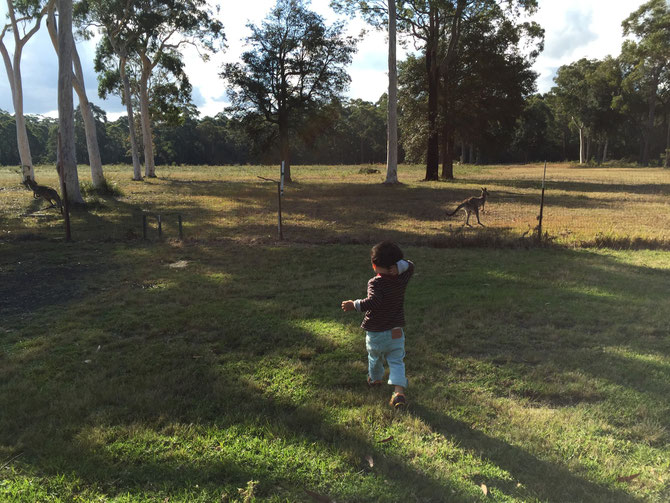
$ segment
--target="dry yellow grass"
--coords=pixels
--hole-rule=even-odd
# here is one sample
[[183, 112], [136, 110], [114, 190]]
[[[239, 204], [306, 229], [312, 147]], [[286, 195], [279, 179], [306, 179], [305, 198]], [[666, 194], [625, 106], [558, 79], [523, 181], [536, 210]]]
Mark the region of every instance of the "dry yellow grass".
[[[381, 174], [359, 174], [359, 166], [297, 166], [293, 168], [294, 183], [286, 187], [283, 205], [284, 236], [287, 240], [314, 243], [345, 242], [369, 242], [384, 238], [391, 238], [405, 243], [449, 246], [455, 243], [507, 243], [531, 231], [537, 225], [543, 164], [494, 166], [456, 166], [456, 181], [423, 182], [424, 168], [420, 166], [399, 166], [400, 186], [382, 185], [384, 166], [377, 166]], [[116, 199], [95, 197], [88, 211], [73, 214], [73, 231], [79, 239], [125, 239], [141, 236], [141, 214], [162, 214], [165, 237], [176, 237], [176, 214], [183, 215], [186, 237], [198, 239], [227, 239], [268, 242], [276, 239], [277, 199], [275, 186], [257, 177], [277, 177], [277, 167], [159, 167], [159, 178], [138, 183], [130, 181], [130, 168], [126, 166], [106, 167], [106, 178], [124, 193]], [[569, 164], [550, 164], [548, 168], [543, 227], [558, 243], [569, 245], [611, 244], [615, 245], [664, 246], [670, 244], [670, 171], [659, 168], [618, 167], [580, 167]], [[9, 168], [1, 168], [0, 215], [2, 219], [1, 237], [31, 234], [54, 237], [62, 235], [62, 220], [54, 210], [43, 211], [44, 203], [32, 200], [31, 193], [18, 184], [18, 175]], [[486, 226], [463, 227], [465, 217], [461, 212], [449, 218], [444, 214], [466, 198], [478, 194], [481, 186], [487, 187], [491, 195], [481, 219]], [[57, 186], [57, 178], [53, 166], [37, 168], [37, 178], [40, 183]], [[155, 235], [155, 219], [149, 218], [151, 235]], [[87, 174], [82, 167], [82, 180], [87, 181]]]

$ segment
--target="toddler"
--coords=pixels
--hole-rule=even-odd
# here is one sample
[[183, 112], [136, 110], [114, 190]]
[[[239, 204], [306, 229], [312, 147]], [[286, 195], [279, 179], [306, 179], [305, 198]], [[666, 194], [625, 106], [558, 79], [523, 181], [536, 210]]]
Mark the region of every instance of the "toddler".
[[390, 405], [397, 409], [406, 406], [405, 389], [408, 383], [405, 374], [404, 358], [405, 354], [404, 344], [405, 340], [403, 328], [405, 324], [404, 313], [404, 296], [406, 287], [414, 271], [414, 265], [411, 261], [403, 260], [403, 253], [396, 243], [385, 241], [374, 246], [371, 251], [372, 267], [376, 275], [368, 281], [367, 297], [363, 299], [342, 301], [341, 307], [345, 311], [355, 310], [366, 313], [361, 326], [366, 332], [366, 348], [368, 352], [368, 385], [373, 386], [381, 385], [384, 374], [384, 360], [388, 362], [389, 370], [388, 384], [395, 386]]

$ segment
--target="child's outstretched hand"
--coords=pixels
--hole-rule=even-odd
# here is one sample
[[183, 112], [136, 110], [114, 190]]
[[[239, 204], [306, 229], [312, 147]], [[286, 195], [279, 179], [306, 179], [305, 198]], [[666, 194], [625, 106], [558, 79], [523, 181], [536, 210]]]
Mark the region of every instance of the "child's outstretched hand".
[[346, 311], [350, 311], [355, 310], [354, 302], [352, 300], [342, 301], [341, 306], [342, 310], [346, 312]]

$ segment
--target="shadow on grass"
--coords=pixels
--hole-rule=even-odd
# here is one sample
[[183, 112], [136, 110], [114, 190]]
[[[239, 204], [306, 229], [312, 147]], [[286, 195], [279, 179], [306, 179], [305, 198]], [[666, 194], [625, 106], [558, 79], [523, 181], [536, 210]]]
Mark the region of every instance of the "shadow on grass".
[[[568, 470], [553, 463], [545, 461], [517, 447], [476, 430], [461, 421], [452, 418], [438, 411], [418, 404], [412, 408], [412, 413], [418, 416], [435, 431], [440, 433], [461, 447], [505, 470], [512, 475], [513, 480], [490, 479], [485, 476], [477, 476], [476, 483], [484, 483], [490, 488], [495, 488], [507, 494], [513, 494], [528, 491], [532, 499], [538, 499], [542, 501], [561, 503], [568, 501], [634, 502], [638, 500], [622, 491], [608, 489], [573, 474]], [[518, 486], [519, 482], [523, 487], [522, 491]]]
[[[510, 220], [528, 218], [528, 226], [535, 225], [535, 218], [539, 210], [539, 188], [536, 194], [497, 191], [489, 184], [491, 196], [487, 207], [498, 208], [499, 214], [492, 221], [488, 215], [482, 215], [481, 221], [490, 228], [462, 229], [465, 218], [461, 213], [448, 220], [446, 213], [467, 197], [478, 195], [478, 191], [467, 187], [463, 183], [411, 186], [407, 185], [387, 186], [382, 184], [326, 183], [308, 183], [288, 186], [283, 200], [284, 236], [289, 241], [300, 243], [369, 243], [390, 238], [405, 244], [438, 247], [482, 246], [491, 247], [525, 247], [534, 245], [532, 241], [519, 239], [521, 231], [508, 226]], [[126, 241], [142, 238], [142, 214], [149, 215], [149, 240], [156, 240], [158, 235], [155, 215], [162, 214], [164, 238], [178, 238], [177, 214], [183, 217], [185, 238], [199, 240], [228, 239], [269, 244], [276, 239], [277, 200], [275, 187], [262, 181], [254, 182], [158, 179], [142, 183], [160, 192], [135, 204], [133, 197], [116, 199], [108, 197], [99, 198], [86, 210], [72, 212], [72, 231], [74, 240], [105, 241]], [[619, 199], [589, 197], [585, 194], [556, 194], [549, 191], [545, 200], [547, 208], [586, 209], [616, 209]], [[630, 243], [625, 242], [625, 237], [613, 238], [602, 237], [584, 245], [623, 247], [634, 249], [668, 249], [670, 245], [665, 238], [630, 238]], [[11, 239], [62, 239], [62, 230], [59, 226], [42, 227], [25, 233], [18, 229], [7, 235]], [[501, 180], [495, 183], [516, 182], [519, 189], [532, 187], [528, 181]], [[589, 189], [588, 184], [575, 183], [573, 190]]]
[[[324, 280], [321, 267], [325, 257], [334, 264], [348, 263], [367, 249], [323, 248], [198, 247], [132, 246], [121, 248], [85, 246], [54, 250], [36, 242], [37, 249], [25, 254], [26, 267], [4, 271], [2, 280], [39, 296], [38, 288], [49, 290], [58, 281], [67, 282], [74, 294], [68, 297], [63, 290], [41, 303], [18, 302], [9, 322], [17, 348], [0, 359], [0, 409], [12, 412], [3, 415], [0, 442], [5, 451], [26, 453], [16, 465], [35, 475], [48, 478], [72, 473], [106, 494], [169, 495], [192, 490], [195, 484], [212, 491], [242, 487], [250, 480], [260, 480], [259, 496], [290, 494], [294, 500], [304, 496], [303, 489], [316, 490], [346, 501], [397, 501], [398, 494], [438, 500], [448, 493], [453, 500], [472, 500], [467, 484], [428, 475], [403, 454], [378, 445], [360, 421], [337, 424], [331, 413], [352, 406], [376, 408], [371, 399], [336, 391], [365, 376], [342, 362], [362, 359], [362, 345], [345, 332], [337, 337], [296, 327], [294, 320], [317, 317], [341, 331], [344, 318], [334, 314], [339, 300], [352, 288], [350, 271], [338, 271]], [[535, 495], [547, 501], [632, 501], [628, 494], [595, 484], [506, 442], [480, 433], [442, 412], [418, 404], [413, 412], [434, 430], [510, 473]], [[639, 295], [654, 295], [662, 290], [669, 275], [592, 255], [554, 252], [550, 259], [559, 269], [574, 268], [574, 259], [581, 259], [579, 278], [597, 275], [597, 285], [613, 294], [603, 297], [576, 294], [563, 282], [557, 300], [565, 302], [565, 311], [582, 304], [606, 317], [621, 318], [621, 308]], [[561, 344], [540, 347], [565, 373], [576, 369], [636, 390], [648, 368], [625, 362], [622, 375], [619, 355], [593, 364], [590, 353], [572, 362]], [[307, 453], [339, 467], [334, 476], [306, 460], [288, 459], [275, 452], [263, 453], [264, 437], [304, 447]], [[550, 284], [536, 285], [522, 279], [510, 287], [508, 279], [500, 279], [525, 302], [540, 306], [557, 294]], [[575, 337], [562, 342], [575, 353], [614, 343], [651, 351], [650, 340], [610, 339]], [[218, 434], [236, 425], [249, 426], [250, 446], [216, 451]], [[497, 270], [512, 274], [529, 270], [523, 257], [499, 266], [481, 251], [485, 255], [474, 280], [500, 286], [482, 272]], [[473, 343], [459, 349], [465, 355], [475, 346], [489, 348], [476, 358], [497, 358], [503, 345], [495, 344], [495, 322], [491, 332], [469, 331]], [[436, 274], [417, 276], [412, 288], [434, 296], [434, 282], [441, 268], [424, 264]], [[470, 295], [466, 300], [498, 314], [500, 322], [511, 321], [501, 307]], [[515, 349], [525, 353], [538, 349], [538, 339], [517, 339]], [[593, 331], [592, 317], [573, 320], [575, 332]], [[482, 480], [513, 496], [521, 491], [504, 481]], [[546, 310], [517, 327], [522, 334], [547, 316]], [[193, 262], [186, 271], [166, 267], [178, 258]], [[652, 393], [668, 396], [667, 384], [655, 379]], [[25, 269], [45, 280], [37, 284], [23, 282]], [[368, 454], [376, 460], [374, 469], [366, 471], [364, 458]], [[81, 275], [71, 278], [69, 265], [79, 263]], [[457, 283], [441, 295], [449, 298], [462, 287]], [[286, 378], [280, 376], [283, 365], [297, 370]], [[432, 352], [443, 351], [443, 342], [435, 339]], [[311, 355], [306, 362], [296, 357], [302, 350]], [[356, 494], [360, 484], [373, 493]], [[186, 433], [169, 433], [175, 427], [185, 428]], [[176, 436], [176, 449], [167, 448]]]
[[[396, 455], [385, 453], [359, 428], [336, 426], [320, 408], [253, 384], [254, 369], [262, 369], [268, 358], [287, 362], [301, 346], [324, 353], [338, 349], [331, 341], [319, 339], [272, 314], [278, 306], [265, 297], [240, 303], [227, 296], [228, 311], [210, 297], [222, 292], [216, 282], [197, 277], [198, 291], [193, 289], [194, 283], [177, 281], [163, 297], [164, 310], [149, 299], [157, 293], [150, 288], [122, 289], [121, 296], [140, 305], [139, 311], [116, 305], [89, 307], [88, 315], [97, 321], [71, 325], [69, 312], [83, 308], [81, 300], [73, 297], [59, 307], [60, 313], [47, 310], [42, 315], [53, 319], [48, 331], [37, 335], [28, 329], [23, 336], [36, 341], [32, 349], [9, 354], [0, 367], [3, 383], [0, 403], [7, 414], [2, 417], [1, 445], [25, 453], [19, 463], [29, 473], [46, 479], [74, 473], [80, 483], [110, 496], [178, 493], [198, 485], [207, 490], [233, 489], [259, 479], [258, 496], [289, 491], [294, 501], [306, 489], [330, 490], [335, 481], [307, 460], [283, 458], [279, 453], [269, 453], [281, 467], [263, 457], [262, 453], [248, 455], [246, 448], [215, 454], [217, 433], [234, 425], [248, 425], [250, 445], [260, 439], [252, 430], [261, 428], [290, 445], [307, 446], [309, 453], [340, 465], [338, 478], [349, 484], [334, 490], [348, 501], [366, 500], [370, 495], [355, 495], [356, 483], [364, 479], [364, 456], [371, 454], [378, 460], [371, 484], [381, 502], [387, 494], [404, 493], [409, 482], [418, 495], [459, 494], [460, 488], [427, 476]], [[181, 445], [185, 449], [198, 451], [196, 456], [173, 452], [161, 456], [164, 429], [187, 424], [211, 439], [207, 445]], [[130, 435], [127, 444], [96, 435], [100, 433]], [[186, 305], [169, 294], [186, 290], [192, 292]], [[142, 437], [142, 429], [153, 431], [158, 438], [157, 444]], [[89, 281], [114, 285], [99, 275], [90, 276]], [[219, 316], [211, 325], [205, 320], [196, 321], [198, 316]], [[245, 279], [236, 275], [244, 271], [234, 268], [233, 285]], [[96, 352], [96, 343], [104, 348]]]
[[[601, 183], [574, 181], [566, 181], [546, 180], [546, 190], [549, 192], [556, 190], [567, 192], [590, 193], [631, 193], [641, 195], [651, 195], [666, 196], [670, 195], [670, 184], [657, 183], [651, 184], [631, 184], [609, 183], [605, 182]], [[488, 183], [492, 185], [501, 185], [507, 187], [512, 187], [517, 189], [530, 190], [534, 189], [541, 190], [541, 177], [539, 180], [517, 179], [506, 179], [492, 178], [487, 180], [477, 175], [468, 178], [468, 183]]]

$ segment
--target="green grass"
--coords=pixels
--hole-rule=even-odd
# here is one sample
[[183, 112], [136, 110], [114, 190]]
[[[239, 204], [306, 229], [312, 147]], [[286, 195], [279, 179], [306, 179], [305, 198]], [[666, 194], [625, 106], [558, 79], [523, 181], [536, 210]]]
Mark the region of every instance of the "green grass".
[[[400, 166], [401, 186], [381, 185], [384, 174], [359, 174], [360, 166], [298, 166], [293, 168], [294, 184], [287, 186], [282, 204], [285, 237], [292, 242], [320, 244], [345, 243], [373, 243], [385, 237], [420, 246], [444, 247], [467, 246], [518, 247], [521, 236], [528, 236], [537, 225], [543, 166], [459, 166], [455, 168], [456, 180], [448, 182], [424, 182], [425, 170], [419, 166]], [[265, 166], [183, 167], [158, 167], [158, 178], [133, 183], [130, 166], [106, 166], [107, 190], [93, 191], [85, 167], [79, 171], [89, 211], [73, 211], [72, 232], [76, 239], [126, 241], [142, 238], [142, 215], [148, 215], [149, 238], [157, 239], [157, 215], [161, 214], [164, 236], [177, 237], [177, 215], [182, 215], [185, 237], [201, 241], [224, 239], [269, 244], [276, 240], [277, 204], [276, 186], [257, 177], [277, 178], [277, 168]], [[586, 167], [558, 164], [548, 166], [543, 228], [557, 244], [576, 247], [612, 247], [622, 249], [670, 249], [670, 170], [660, 168]], [[0, 168], [0, 239], [58, 238], [63, 236], [62, 218], [53, 209], [44, 211], [45, 203], [35, 199], [19, 182], [19, 176], [10, 168]], [[487, 187], [491, 195], [481, 219], [487, 228], [466, 228], [461, 212], [450, 219], [444, 215], [466, 197], [479, 195], [481, 186]], [[37, 167], [35, 176], [40, 184], [59, 185], [53, 166]]]
[[[119, 192], [73, 217], [75, 243], [61, 242], [62, 223], [57, 216], [34, 209], [28, 194], [8, 187], [0, 193], [0, 388], [0, 501], [210, 502], [215, 501], [334, 501], [666, 502], [670, 497], [670, 251], [650, 248], [666, 239], [661, 228], [656, 234], [639, 232], [620, 215], [619, 246], [641, 249], [579, 248], [577, 240], [554, 240], [566, 245], [542, 248], [507, 246], [521, 234], [502, 226], [464, 232], [454, 249], [431, 234], [433, 204], [425, 194], [445, 195], [484, 176], [513, 180], [502, 169], [474, 168], [457, 184], [409, 182], [401, 187], [383, 187], [348, 166], [327, 182], [317, 181], [324, 168], [306, 168], [291, 191], [299, 192], [304, 218], [288, 213], [286, 243], [273, 240], [272, 187], [254, 184], [255, 171], [246, 169], [164, 171], [158, 185], [177, 179], [184, 188], [162, 193], [155, 185], [125, 182], [120, 168], [109, 170]], [[370, 271], [368, 242], [389, 232], [418, 267], [406, 297], [409, 411], [395, 414], [387, 404], [391, 389], [369, 390], [365, 387], [366, 355], [359, 314], [340, 312], [340, 300], [363, 296]], [[190, 215], [186, 241], [144, 242], [126, 231], [130, 214], [148, 205]], [[633, 182], [630, 194], [621, 187], [620, 200], [655, 207], [654, 183], [664, 192], [664, 171], [655, 171], [656, 180]], [[356, 216], [395, 192], [394, 217], [377, 224]], [[600, 196], [587, 182], [573, 189], [589, 198], [581, 210], [584, 244], [604, 230], [588, 229], [588, 208]], [[414, 225], [395, 226], [405, 213]], [[342, 213], [341, 223], [330, 224], [333, 212]], [[492, 205], [489, 219], [500, 216]], [[604, 169], [601, 178], [617, 176]]]

